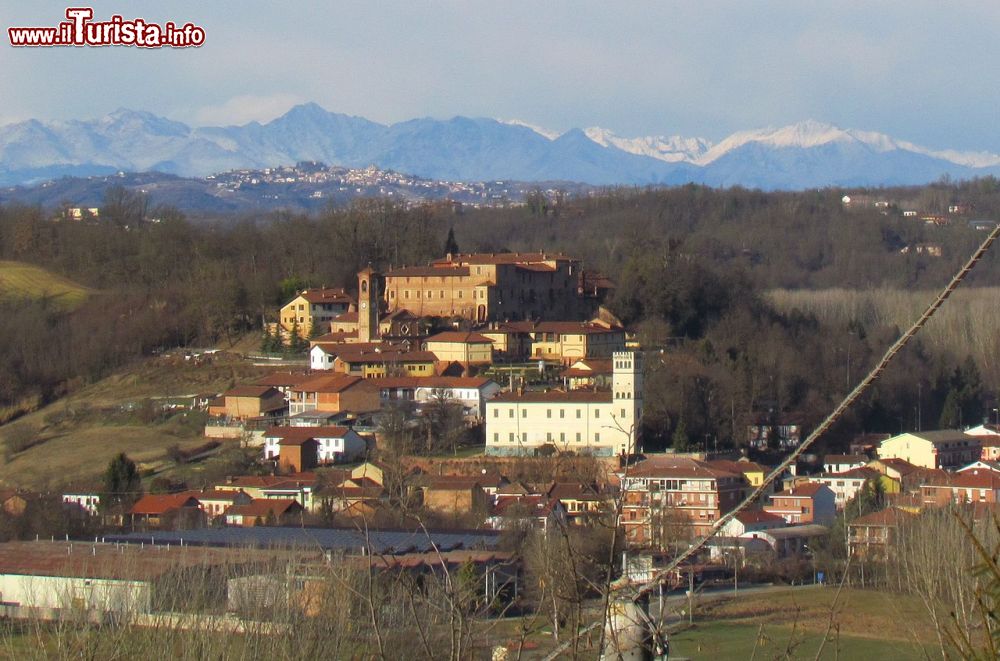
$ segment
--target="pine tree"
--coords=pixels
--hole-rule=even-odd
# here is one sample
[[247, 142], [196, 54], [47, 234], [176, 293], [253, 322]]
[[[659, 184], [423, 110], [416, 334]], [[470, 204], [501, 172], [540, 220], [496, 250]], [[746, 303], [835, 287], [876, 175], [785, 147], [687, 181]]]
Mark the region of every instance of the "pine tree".
[[689, 448], [689, 440], [686, 427], [686, 424], [682, 417], [679, 421], [674, 431], [671, 439], [673, 448], [675, 452], [687, 452]]
[[141, 477], [135, 463], [124, 453], [119, 453], [109, 464], [104, 477], [104, 496], [100, 502], [105, 508], [110, 509], [120, 506], [124, 507], [136, 501], [141, 493]]
[[446, 255], [450, 254], [454, 255], [459, 253], [459, 247], [455, 238], [453, 225], [449, 230], [444, 247], [444, 251]]

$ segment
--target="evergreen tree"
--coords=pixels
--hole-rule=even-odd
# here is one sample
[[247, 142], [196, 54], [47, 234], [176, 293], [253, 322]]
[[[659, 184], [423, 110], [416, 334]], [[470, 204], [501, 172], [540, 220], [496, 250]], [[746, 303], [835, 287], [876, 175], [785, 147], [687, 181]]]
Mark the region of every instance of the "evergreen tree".
[[677, 452], [687, 452], [689, 448], [689, 440], [685, 421], [681, 418], [676, 427], [671, 438], [673, 449]]
[[104, 476], [104, 493], [100, 504], [107, 509], [122, 508], [129, 506], [137, 500], [141, 494], [141, 477], [135, 463], [124, 453], [119, 453], [109, 464]]
[[460, 253], [459, 247], [455, 238], [454, 230], [453, 226], [449, 229], [444, 248], [445, 255], [450, 254], [454, 255]]
[[960, 391], [952, 387], [947, 394], [939, 421], [939, 428], [944, 429], [957, 429], [961, 425], [962, 411]]
[[275, 338], [270, 331], [269, 325], [265, 324], [263, 337], [261, 345], [261, 351], [264, 353], [272, 353], [275, 349]]

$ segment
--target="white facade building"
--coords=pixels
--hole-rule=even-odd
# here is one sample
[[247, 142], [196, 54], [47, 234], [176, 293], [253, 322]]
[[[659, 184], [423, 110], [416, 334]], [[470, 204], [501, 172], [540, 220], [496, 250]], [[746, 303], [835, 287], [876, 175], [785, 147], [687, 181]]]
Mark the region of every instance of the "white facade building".
[[530, 455], [546, 444], [560, 451], [571, 451], [602, 456], [636, 453], [639, 445], [637, 439], [643, 408], [643, 388], [642, 357], [639, 352], [614, 352], [613, 357], [612, 391], [608, 392], [555, 390], [503, 393], [486, 402], [486, 454], [497, 456]]

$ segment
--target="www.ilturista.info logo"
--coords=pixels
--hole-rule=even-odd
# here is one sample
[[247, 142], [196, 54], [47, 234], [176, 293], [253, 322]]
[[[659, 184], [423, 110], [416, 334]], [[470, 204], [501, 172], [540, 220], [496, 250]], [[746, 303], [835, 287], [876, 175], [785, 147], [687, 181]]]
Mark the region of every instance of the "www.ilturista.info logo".
[[84, 46], [130, 46], [146, 48], [180, 48], [201, 46], [205, 41], [205, 29], [190, 22], [180, 26], [171, 21], [162, 25], [139, 18], [128, 20], [119, 15], [113, 15], [109, 21], [92, 21], [94, 13], [91, 7], [72, 7], [65, 10], [66, 20], [53, 27], [8, 27], [8, 34], [11, 45], [17, 47]]

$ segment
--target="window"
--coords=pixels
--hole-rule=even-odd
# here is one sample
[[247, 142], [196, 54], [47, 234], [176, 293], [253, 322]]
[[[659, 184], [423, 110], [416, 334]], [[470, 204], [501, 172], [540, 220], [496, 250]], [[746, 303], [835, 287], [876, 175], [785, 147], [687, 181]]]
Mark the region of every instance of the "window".
[[522, 443], [527, 443], [527, 433], [525, 432], [522, 433], [522, 437], [521, 439]]
[[576, 418], [579, 419], [582, 417], [582, 411], [581, 409], [577, 409], [576, 412]]
[[410, 290], [404, 290], [404, 299], [409, 299], [410, 297]]
[[552, 415], [552, 411], [551, 409], [547, 409], [546, 412], [546, 417], [549, 419], [551, 419]]
[[547, 432], [546, 435], [546, 440], [547, 442], [551, 442], [552, 440], [552, 436], [551, 432]]
[[627, 417], [626, 410], [627, 409], [623, 408], [621, 410], [621, 418], [623, 419]]
[[522, 416], [522, 418], [526, 418], [527, 416], [527, 409], [523, 409], [521, 410]]
[[564, 432], [560, 432], [560, 437], [559, 439], [561, 443], [565, 443], [565, 434]]
[[560, 409], [559, 414], [560, 419], [564, 419], [565, 417], [565, 409]]
[[595, 409], [595, 419], [600, 417], [600, 409]]
[[494, 433], [494, 437], [493, 439], [494, 443], [498, 443], [499, 441], [499, 433]]
[[578, 432], [576, 434], [576, 442], [581, 442], [581, 434], [582, 433]]
[[600, 441], [600, 435], [599, 433], [595, 433], [594, 438], [595, 443], [599, 443]]
[[513, 432], [510, 432], [509, 435], [509, 441], [510, 443], [514, 443], [515, 439], [515, 436]]
[[509, 418], [513, 418], [515, 417], [515, 413], [514, 408], [510, 408], [509, 411]]
[[440, 294], [440, 298], [443, 299], [445, 298], [445, 293], [443, 290], [439, 292]]
[[495, 418], [499, 417], [499, 409], [494, 408], [494, 416]]

